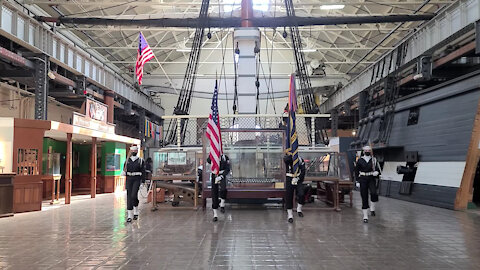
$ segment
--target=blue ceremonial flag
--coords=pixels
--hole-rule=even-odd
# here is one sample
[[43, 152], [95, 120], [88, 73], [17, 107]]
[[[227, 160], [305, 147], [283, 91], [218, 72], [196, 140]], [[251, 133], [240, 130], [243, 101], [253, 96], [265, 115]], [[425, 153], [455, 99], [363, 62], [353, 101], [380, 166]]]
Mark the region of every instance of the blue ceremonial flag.
[[298, 144], [296, 128], [296, 117], [295, 115], [297, 108], [296, 90], [295, 83], [295, 76], [293, 73], [290, 78], [289, 98], [288, 109], [287, 133], [286, 144], [286, 150], [288, 155], [292, 155], [293, 163], [293, 173], [295, 177], [298, 176], [299, 170]]

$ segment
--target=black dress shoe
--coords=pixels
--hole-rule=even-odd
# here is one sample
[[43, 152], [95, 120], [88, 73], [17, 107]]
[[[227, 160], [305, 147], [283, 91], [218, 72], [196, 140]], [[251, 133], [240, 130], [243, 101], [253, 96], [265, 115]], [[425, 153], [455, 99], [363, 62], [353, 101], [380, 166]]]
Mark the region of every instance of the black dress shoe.
[[138, 220], [138, 215], [134, 215], [133, 220]]
[[304, 216], [303, 212], [297, 212], [299, 217], [304, 217]]
[[220, 209], [221, 213], [225, 213], [225, 207], [220, 207]]
[[376, 215], [375, 211], [371, 211], [371, 216], [376, 216]]
[[368, 223], [368, 219], [363, 219], [363, 223]]
[[213, 222], [215, 222], [219, 219], [216, 217], [215, 217], [213, 218]]
[[132, 222], [132, 218], [127, 218], [127, 222], [130, 223], [128, 222]]
[[288, 221], [289, 223], [293, 223], [293, 218], [289, 218]]

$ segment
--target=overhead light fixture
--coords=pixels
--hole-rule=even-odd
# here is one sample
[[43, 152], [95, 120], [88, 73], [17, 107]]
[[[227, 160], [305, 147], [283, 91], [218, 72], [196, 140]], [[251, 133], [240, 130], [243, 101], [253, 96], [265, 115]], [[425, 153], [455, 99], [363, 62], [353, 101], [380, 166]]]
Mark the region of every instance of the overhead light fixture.
[[190, 49], [184, 48], [186, 49], [176, 49], [177, 52], [191, 52], [191, 49]]
[[315, 52], [318, 50], [316, 49], [302, 49], [299, 51], [304, 52]]
[[48, 71], [47, 76], [48, 74], [48, 76], [51, 80], [55, 80], [56, 77], [52, 71]]
[[336, 5], [321, 5], [320, 8], [322, 10], [337, 10], [342, 9], [346, 6], [342, 4], [338, 4]]

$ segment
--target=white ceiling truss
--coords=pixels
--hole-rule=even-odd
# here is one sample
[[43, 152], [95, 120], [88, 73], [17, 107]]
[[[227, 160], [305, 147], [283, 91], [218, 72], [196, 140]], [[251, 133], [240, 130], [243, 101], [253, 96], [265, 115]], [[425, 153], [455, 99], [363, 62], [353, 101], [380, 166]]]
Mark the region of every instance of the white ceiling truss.
[[[133, 74], [136, 56], [138, 33], [142, 32], [157, 58], [146, 65], [144, 78], [151, 76], [158, 76], [160, 85], [165, 86], [164, 80], [168, 81], [171, 87], [177, 91], [181, 84], [173, 83], [170, 77], [180, 77], [186, 66], [195, 29], [154, 27], [150, 28], [131, 26], [115, 26], [62, 25], [57, 27], [57, 31], [71, 31], [85, 41], [91, 48], [104, 55], [107, 61], [118, 66], [133, 78]], [[326, 75], [337, 76], [344, 81], [359, 73], [383, 54], [394, 47], [402, 38], [419, 26], [423, 22], [407, 22], [395, 32], [371, 53], [348, 74], [345, 73], [400, 23], [389, 23], [301, 27], [300, 31], [307, 61], [317, 60], [325, 64]], [[58, 10], [66, 16], [81, 17], [94, 17], [124, 19], [167, 18], [191, 18], [198, 17], [201, 1], [177, 0], [158, 0], [144, 1], [122, 0], [22, 0], [26, 4], [36, 4], [54, 17], [59, 16]], [[324, 0], [320, 1], [304, 0], [294, 0], [296, 15], [314, 17], [337, 16], [359, 16], [411, 14], [425, 1], [413, 0]], [[202, 76], [210, 76], [221, 69], [222, 62], [225, 62], [226, 74], [233, 74], [233, 55], [234, 45], [231, 38], [233, 29], [213, 29], [206, 29], [198, 72]], [[276, 76], [287, 76], [295, 67], [290, 37], [282, 38], [283, 28], [261, 28], [261, 59], [266, 72], [270, 70]], [[223, 12], [231, 8], [234, 0], [212, 0], [210, 4], [209, 17], [240, 17], [239, 8], [229, 12]], [[284, 0], [263, 0], [262, 3], [268, 5], [266, 12], [255, 11], [255, 15], [268, 17], [285, 16]], [[455, 1], [453, 0], [431, 0], [416, 14], [432, 14]], [[329, 4], [341, 4], [346, 6], [339, 10], [324, 10], [320, 7]], [[208, 30], [213, 34], [210, 40], [205, 37]], [[235, 0], [235, 5], [239, 5], [241, 0]], [[273, 53], [270, 63], [269, 54]]]

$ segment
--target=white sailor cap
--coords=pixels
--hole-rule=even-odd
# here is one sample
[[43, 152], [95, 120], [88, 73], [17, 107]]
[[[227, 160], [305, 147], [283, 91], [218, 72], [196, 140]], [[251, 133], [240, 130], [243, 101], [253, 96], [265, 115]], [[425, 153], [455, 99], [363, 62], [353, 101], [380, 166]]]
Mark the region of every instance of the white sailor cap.
[[372, 150], [370, 146], [367, 145], [363, 147], [362, 150], [365, 151], [371, 151]]

